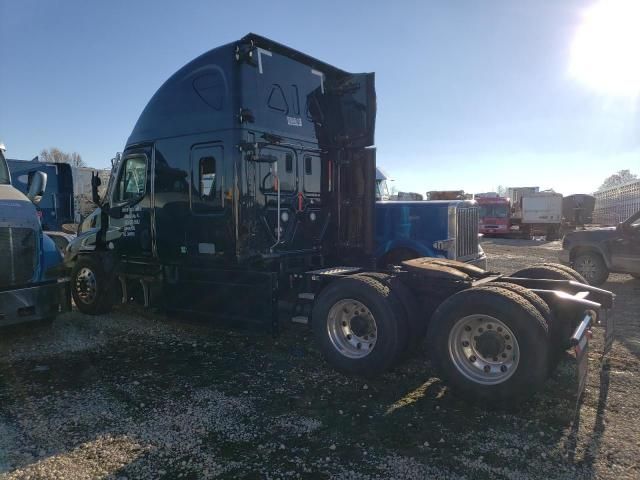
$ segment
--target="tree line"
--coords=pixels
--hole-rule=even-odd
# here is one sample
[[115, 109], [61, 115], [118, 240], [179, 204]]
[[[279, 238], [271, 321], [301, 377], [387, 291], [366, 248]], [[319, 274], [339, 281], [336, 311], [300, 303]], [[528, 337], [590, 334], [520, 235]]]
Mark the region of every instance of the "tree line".
[[87, 165], [79, 153], [75, 152], [68, 153], [54, 147], [47, 149], [43, 149], [40, 153], [38, 157], [40, 161], [51, 163], [67, 163], [74, 167], [86, 167]]

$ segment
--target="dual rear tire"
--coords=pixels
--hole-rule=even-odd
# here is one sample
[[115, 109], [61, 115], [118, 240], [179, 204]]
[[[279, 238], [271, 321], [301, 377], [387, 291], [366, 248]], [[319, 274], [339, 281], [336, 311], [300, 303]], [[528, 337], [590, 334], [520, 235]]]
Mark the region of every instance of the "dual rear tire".
[[456, 393], [466, 399], [500, 407], [508, 406], [513, 402], [528, 397], [540, 388], [546, 379], [549, 368], [549, 326], [540, 311], [528, 300], [519, 293], [497, 284], [463, 290], [446, 299], [435, 312], [431, 321], [427, 337], [428, 345], [433, 364], [441, 376]]
[[[428, 324], [427, 344], [434, 366], [455, 392], [470, 400], [501, 404], [528, 396], [542, 386], [549, 371], [551, 346], [549, 333], [551, 314], [547, 305], [531, 291], [511, 284], [488, 285], [466, 289], [447, 298], [436, 310], [431, 319], [422, 319], [425, 329]], [[395, 291], [402, 289], [390, 277], [377, 274], [361, 274], [333, 281], [317, 296], [312, 319], [313, 332], [320, 348], [330, 364], [342, 372], [369, 377], [378, 375], [391, 368], [409, 348], [409, 340], [423, 327], [419, 322], [420, 314], [414, 312], [417, 320], [409, 320], [406, 304]]]

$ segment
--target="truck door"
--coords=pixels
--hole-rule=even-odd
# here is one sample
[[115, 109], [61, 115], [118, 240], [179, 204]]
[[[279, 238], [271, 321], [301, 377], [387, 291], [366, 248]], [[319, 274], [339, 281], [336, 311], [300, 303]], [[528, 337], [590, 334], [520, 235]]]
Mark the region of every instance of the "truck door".
[[622, 230], [617, 234], [615, 238], [609, 241], [609, 246], [611, 254], [612, 269], [624, 272], [636, 273], [640, 273], [640, 217], [634, 221], [628, 221], [624, 224]]
[[109, 228], [118, 230], [121, 234], [120, 238], [116, 240], [118, 251], [124, 258], [147, 258], [152, 256], [152, 244], [150, 210], [151, 205], [150, 198], [151, 147], [131, 150], [124, 153], [111, 194], [109, 214], [110, 218]]
[[[296, 213], [298, 209], [298, 175], [299, 169], [297, 152], [293, 149], [271, 145], [260, 149], [258, 161], [247, 161], [247, 175], [255, 186], [255, 203], [257, 223], [255, 227], [256, 233], [250, 241], [250, 247], [256, 251], [264, 251], [275, 245], [278, 239], [278, 224], [280, 229], [279, 247], [290, 246], [291, 240], [295, 234], [296, 226]], [[280, 207], [278, 210], [278, 196], [280, 200]]]
[[232, 175], [226, 160], [223, 145], [213, 143], [194, 145], [191, 150], [191, 215], [188, 223], [187, 242], [187, 254], [197, 262], [221, 261], [223, 258], [235, 255], [234, 232], [232, 217]]
[[296, 220], [296, 227], [292, 243], [295, 249], [304, 249], [319, 248], [327, 234], [329, 218], [328, 203], [322, 193], [322, 184], [329, 175], [327, 162], [323, 162], [318, 154], [310, 152], [303, 152], [299, 157], [299, 181], [297, 197], [295, 202]]

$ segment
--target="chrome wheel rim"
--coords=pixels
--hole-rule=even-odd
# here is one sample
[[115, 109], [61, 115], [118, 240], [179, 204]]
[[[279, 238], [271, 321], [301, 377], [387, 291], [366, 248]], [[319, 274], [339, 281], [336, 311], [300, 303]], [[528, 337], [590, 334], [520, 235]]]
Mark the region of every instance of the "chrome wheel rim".
[[597, 268], [596, 264], [592, 258], [588, 257], [579, 258], [579, 262], [575, 264], [576, 271], [586, 278], [588, 280], [592, 280], [596, 277]]
[[79, 299], [86, 304], [90, 304], [94, 302], [97, 294], [97, 283], [95, 275], [93, 271], [86, 267], [84, 267], [79, 270], [75, 280], [75, 288]]
[[510, 378], [516, 372], [520, 359], [519, 346], [516, 338], [511, 329], [503, 322], [491, 316], [482, 314], [477, 314], [464, 317], [457, 321], [449, 335], [448, 346], [450, 358], [457, 370], [467, 378], [477, 383], [487, 385], [493, 385], [501, 383]]
[[327, 325], [327, 332], [330, 340], [336, 350], [346, 357], [354, 359], [363, 358], [370, 354], [373, 350], [377, 341], [377, 327], [375, 319], [370, 310], [362, 303], [353, 299], [343, 299], [335, 303], [331, 308], [328, 314]]

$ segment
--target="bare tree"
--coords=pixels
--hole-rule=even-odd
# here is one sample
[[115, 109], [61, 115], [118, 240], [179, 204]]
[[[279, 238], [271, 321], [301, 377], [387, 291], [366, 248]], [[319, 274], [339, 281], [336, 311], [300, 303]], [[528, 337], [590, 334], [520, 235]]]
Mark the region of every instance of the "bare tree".
[[507, 193], [507, 188], [502, 185], [498, 185], [495, 190], [499, 197], [506, 197], [508, 192]]
[[68, 153], [64, 152], [57, 148], [53, 147], [51, 148], [42, 150], [39, 157], [41, 161], [45, 162], [54, 163], [67, 163], [74, 167], [83, 167], [87, 166], [86, 162], [82, 159], [81, 155], [76, 152]]
[[608, 188], [620, 185], [637, 179], [639, 177], [635, 174], [633, 174], [627, 169], [621, 170], [605, 179], [603, 183], [598, 190], [602, 190]]

